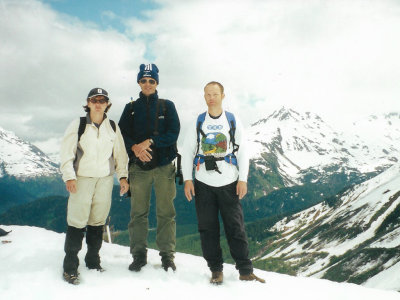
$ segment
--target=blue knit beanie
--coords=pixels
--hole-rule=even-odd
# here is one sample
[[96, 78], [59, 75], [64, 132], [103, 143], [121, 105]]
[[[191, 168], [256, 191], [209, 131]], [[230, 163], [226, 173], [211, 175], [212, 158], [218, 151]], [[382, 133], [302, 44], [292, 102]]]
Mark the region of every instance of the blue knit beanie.
[[154, 64], [141, 64], [140, 66], [140, 70], [137, 76], [137, 80], [138, 84], [141, 78], [142, 79], [144, 77], [150, 77], [156, 80], [157, 84], [159, 84], [159, 78], [158, 73], [159, 71], [156, 65]]

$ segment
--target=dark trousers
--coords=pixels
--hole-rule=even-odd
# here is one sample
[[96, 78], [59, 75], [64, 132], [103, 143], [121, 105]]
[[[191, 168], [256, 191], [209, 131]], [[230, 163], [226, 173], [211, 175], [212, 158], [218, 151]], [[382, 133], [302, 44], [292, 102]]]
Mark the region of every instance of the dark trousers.
[[218, 216], [220, 212], [223, 223], [226, 236], [232, 257], [236, 263], [236, 270], [237, 268], [242, 276], [253, 272], [252, 261], [247, 257], [249, 256], [247, 236], [245, 232], [243, 212], [241, 204], [236, 191], [237, 182], [221, 187], [215, 187], [207, 185], [199, 181], [195, 180], [195, 202], [198, 221], [198, 229], [200, 234], [203, 256], [206, 259], [208, 266], [212, 272], [217, 271], [222, 271], [223, 267], [223, 262], [222, 251], [220, 245], [220, 226]]

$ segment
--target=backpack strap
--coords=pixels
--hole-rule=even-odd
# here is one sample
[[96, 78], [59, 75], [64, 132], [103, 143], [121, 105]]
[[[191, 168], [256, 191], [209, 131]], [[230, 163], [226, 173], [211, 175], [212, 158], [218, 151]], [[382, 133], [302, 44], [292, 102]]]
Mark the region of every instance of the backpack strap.
[[206, 136], [203, 130], [202, 131], [202, 126], [205, 120], [206, 114], [208, 112], [203, 112], [205, 113], [200, 114], [197, 119], [196, 125], [197, 141], [197, 147], [196, 156], [199, 152], [200, 140], [200, 133], [203, 137]]
[[[159, 107], [158, 107], [161, 103], [162, 110], [162, 114], [166, 120], [166, 118], [168, 118], [167, 110], [165, 102], [165, 99], [160, 99], [159, 97], [157, 104], [157, 109], [156, 107], [157, 112], [157, 116], [155, 126], [155, 131], [157, 130], [158, 132], [158, 128], [159, 112]], [[177, 143], [175, 143], [174, 146], [175, 151], [180, 158], [180, 154], [178, 152]]]
[[86, 117], [80, 117], [80, 122], [78, 130], [78, 144], [80, 140], [80, 139], [86, 128], [87, 121]]
[[154, 128], [153, 135], [158, 136], [159, 134], [158, 128], [159, 118], [159, 107], [161, 103], [163, 115], [165, 118], [166, 114], [166, 109], [165, 100], [163, 99], [158, 99], [157, 101], [156, 110], [155, 123]]
[[[177, 159], [176, 171], [175, 176], [175, 183], [178, 179], [178, 184], [181, 185], [183, 184], [183, 177], [181, 163], [181, 156], [178, 151], [177, 145], [176, 141], [173, 146]], [[161, 105], [162, 109], [162, 114], [166, 120], [168, 117], [165, 99], [159, 98], [157, 102], [156, 112], [155, 129], [154, 131], [158, 133], [159, 112], [159, 105]]]
[[134, 109], [135, 99], [134, 101], [132, 96], [131, 99], [130, 103], [131, 113], [132, 117], [134, 114]]
[[116, 125], [114, 121], [113, 120], [109, 120], [111, 126], [114, 131], [115, 133], [116, 131]]
[[236, 122], [234, 114], [227, 111], [225, 111], [226, 117], [228, 121], [230, 128], [229, 132], [230, 138], [232, 145], [233, 149], [232, 154], [234, 154], [238, 151], [239, 147], [240, 146], [235, 143]]
[[[87, 123], [87, 118], [85, 117], [80, 117], [80, 121], [78, 129], [78, 142], [79, 142], [81, 137], [85, 131]], [[115, 133], [116, 131], [116, 125], [114, 121], [110, 119], [109, 121], [112, 128]]]

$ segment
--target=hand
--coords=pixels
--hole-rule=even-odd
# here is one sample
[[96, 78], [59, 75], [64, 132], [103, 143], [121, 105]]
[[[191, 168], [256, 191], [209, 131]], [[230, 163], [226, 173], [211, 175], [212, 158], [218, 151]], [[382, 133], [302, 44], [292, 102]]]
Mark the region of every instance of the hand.
[[73, 180], [69, 180], [65, 182], [67, 191], [71, 193], [76, 193], [77, 190], [76, 185], [76, 181], [75, 179]]
[[129, 184], [126, 178], [122, 178], [121, 180], [120, 178], [120, 195], [122, 195], [128, 192], [129, 188]]
[[143, 143], [133, 145], [132, 148], [131, 148], [134, 153], [136, 157], [139, 157], [143, 151], [148, 150], [150, 150], [151, 142], [150, 144], [150, 139], [148, 139], [142, 142]]
[[243, 181], [238, 181], [236, 189], [236, 195], [240, 196], [239, 197], [239, 201], [240, 200], [247, 194], [247, 182]]
[[186, 197], [189, 202], [192, 200], [192, 196], [195, 196], [195, 191], [194, 186], [192, 180], [186, 180], [185, 183], [184, 188], [184, 192]]
[[151, 161], [152, 157], [152, 155], [148, 152], [152, 150], [145, 150], [137, 157], [143, 162], [147, 162]]

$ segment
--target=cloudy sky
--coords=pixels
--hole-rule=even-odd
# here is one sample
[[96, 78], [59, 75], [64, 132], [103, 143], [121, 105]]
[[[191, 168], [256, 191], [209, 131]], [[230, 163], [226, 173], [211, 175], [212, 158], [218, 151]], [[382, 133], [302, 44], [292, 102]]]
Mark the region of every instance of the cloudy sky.
[[301, 112], [313, 111], [331, 123], [358, 119], [371, 114], [400, 111], [400, 1], [394, 0], [357, 1], [287, 0], [250, 0], [244, 1], [226, 0], [85, 0], [0, 0], [0, 126], [40, 146], [46, 151], [56, 146], [66, 127], [71, 120], [83, 114], [82, 106], [90, 88], [101, 87], [107, 89], [114, 104], [108, 115], [118, 121], [124, 105], [132, 97], [136, 98], [139, 92], [136, 77], [140, 63], [156, 62], [160, 70], [160, 84], [158, 90], [161, 97], [174, 100], [184, 128], [198, 111], [205, 110], [202, 89], [208, 81], [217, 80], [224, 84], [226, 91], [225, 107], [238, 114], [246, 126], [284, 106]]

